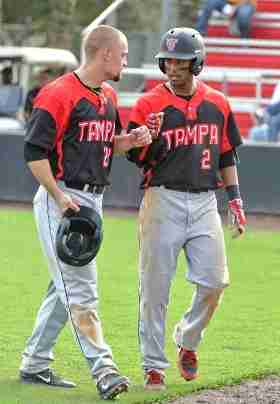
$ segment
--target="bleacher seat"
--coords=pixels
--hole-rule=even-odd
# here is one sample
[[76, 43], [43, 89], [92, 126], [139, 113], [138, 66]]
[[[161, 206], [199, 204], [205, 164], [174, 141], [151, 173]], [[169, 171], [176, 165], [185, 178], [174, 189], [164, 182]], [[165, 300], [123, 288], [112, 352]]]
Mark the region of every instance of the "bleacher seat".
[[[224, 92], [229, 99], [242, 135], [246, 137], [250, 128], [253, 124], [252, 115], [256, 108], [268, 104], [272, 96], [276, 84], [280, 79], [280, 1], [274, 0], [259, 0], [257, 10], [253, 20], [252, 35], [250, 39], [242, 39], [232, 36], [228, 30], [228, 21], [224, 18], [217, 17], [217, 13], [209, 22], [208, 34], [205, 40], [207, 54], [205, 66], [199, 78], [214, 88]], [[141, 69], [126, 69], [126, 74], [135, 74], [143, 77], [143, 85], [139, 87], [141, 92], [149, 90], [167, 78], [161, 73], [156, 65], [146, 65]], [[130, 106], [135, 102], [138, 95], [122, 94], [120, 98], [121, 112], [121, 117], [125, 125], [128, 119]]]

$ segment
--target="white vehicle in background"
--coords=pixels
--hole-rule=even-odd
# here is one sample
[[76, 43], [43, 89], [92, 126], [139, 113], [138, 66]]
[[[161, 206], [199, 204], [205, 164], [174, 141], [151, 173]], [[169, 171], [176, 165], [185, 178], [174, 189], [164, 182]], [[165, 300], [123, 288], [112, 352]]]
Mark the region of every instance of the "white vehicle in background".
[[2, 71], [8, 67], [12, 69], [12, 78], [10, 84], [4, 84], [1, 78], [0, 83], [0, 134], [24, 134], [24, 130], [25, 124], [23, 114], [25, 99], [28, 91], [36, 85], [36, 77], [41, 69], [50, 69], [53, 73], [54, 78], [68, 71], [75, 69], [78, 65], [78, 61], [76, 57], [71, 51], [63, 49], [31, 47], [10, 47], [0, 46], [0, 79]]

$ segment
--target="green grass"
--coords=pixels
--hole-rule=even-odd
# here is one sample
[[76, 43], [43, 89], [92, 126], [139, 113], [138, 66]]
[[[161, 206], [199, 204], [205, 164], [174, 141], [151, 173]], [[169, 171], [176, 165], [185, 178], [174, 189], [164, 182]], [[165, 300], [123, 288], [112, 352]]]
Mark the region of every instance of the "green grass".
[[[99, 276], [100, 312], [107, 341], [112, 347], [115, 359], [123, 373], [131, 378], [133, 386], [129, 393], [120, 397], [119, 403], [144, 403], [159, 402], [203, 388], [235, 383], [245, 378], [256, 378], [267, 374], [280, 373], [279, 345], [280, 335], [279, 287], [280, 281], [279, 259], [280, 253], [278, 233], [248, 231], [243, 240], [231, 240], [226, 233], [226, 239], [231, 276], [231, 287], [226, 290], [222, 305], [207, 330], [199, 351], [201, 376], [197, 381], [187, 384], [179, 376], [176, 366], [176, 353], [171, 337], [173, 327], [189, 304], [193, 288], [185, 282], [184, 260], [181, 255], [176, 279], [173, 286], [168, 315], [166, 352], [171, 364], [167, 372], [168, 390], [162, 393], [145, 393], [142, 388], [142, 376], [137, 341], [138, 290], [137, 273], [137, 224], [135, 218], [116, 218], [105, 216], [105, 239], [98, 258]], [[84, 359], [75, 344], [69, 327], [62, 332], [55, 350], [56, 360], [54, 367], [58, 372], [79, 383], [77, 388], [70, 391], [22, 385], [17, 380], [21, 353], [26, 339], [30, 334], [35, 316], [48, 282], [48, 273], [36, 234], [32, 213], [0, 210], [0, 301], [1, 311], [0, 334], [0, 404], [77, 404], [100, 403]]]

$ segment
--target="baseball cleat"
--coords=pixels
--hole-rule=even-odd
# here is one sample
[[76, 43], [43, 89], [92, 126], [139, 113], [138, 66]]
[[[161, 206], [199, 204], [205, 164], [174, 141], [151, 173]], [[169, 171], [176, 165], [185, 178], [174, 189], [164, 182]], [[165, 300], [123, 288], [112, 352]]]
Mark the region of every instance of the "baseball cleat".
[[163, 371], [152, 369], [145, 373], [144, 389], [146, 390], [153, 391], [165, 390], [166, 388], [165, 384], [164, 379], [165, 376]]
[[182, 377], [187, 381], [195, 380], [198, 376], [198, 357], [196, 352], [194, 351], [187, 350], [186, 348], [180, 347], [178, 353], [178, 358], [177, 362], [178, 368]]
[[127, 391], [130, 383], [128, 378], [124, 376], [122, 376], [116, 373], [112, 373], [114, 374], [110, 374], [106, 375], [99, 380], [97, 384], [97, 389], [99, 394], [102, 399], [107, 400], [112, 400], [118, 396], [120, 394]]
[[55, 374], [52, 370], [48, 368], [48, 369], [45, 370], [37, 373], [27, 373], [23, 371], [20, 371], [20, 380], [22, 383], [31, 384], [40, 384], [49, 386], [53, 387], [72, 388], [76, 387], [76, 384], [70, 381], [65, 380], [63, 379], [59, 376]]

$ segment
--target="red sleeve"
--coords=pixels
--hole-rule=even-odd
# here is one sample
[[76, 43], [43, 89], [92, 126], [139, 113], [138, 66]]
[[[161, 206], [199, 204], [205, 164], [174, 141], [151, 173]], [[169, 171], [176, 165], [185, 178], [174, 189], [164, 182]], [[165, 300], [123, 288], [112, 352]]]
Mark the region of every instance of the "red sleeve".
[[232, 112], [229, 104], [227, 100], [223, 109], [223, 110], [225, 121], [224, 119], [224, 124], [221, 142], [220, 145], [220, 150], [221, 154], [223, 154], [238, 147], [242, 143], [242, 139], [238, 128], [235, 121], [234, 116]]
[[[146, 118], [149, 113], [151, 113], [151, 109], [149, 103], [143, 98], [139, 98], [135, 105], [132, 109], [129, 120], [128, 128], [128, 132], [132, 129], [146, 124]], [[144, 159], [151, 145], [148, 145], [133, 151], [129, 154], [134, 155], [134, 159], [140, 162], [142, 162]]]
[[139, 124], [137, 126], [141, 126], [146, 124], [146, 119], [147, 115], [152, 112], [152, 110], [149, 104], [144, 98], [140, 98], [136, 103], [136, 104], [132, 109], [130, 116], [129, 123]]
[[64, 132], [70, 112], [66, 102], [65, 97], [61, 97], [51, 88], [43, 88], [36, 97], [34, 104], [34, 108], [28, 125], [26, 139], [29, 143], [40, 146], [48, 150], [52, 150], [56, 146], [62, 142]]
[[65, 110], [65, 95], [63, 98], [61, 97], [53, 91], [43, 91], [43, 88], [39, 93], [35, 99], [34, 106], [35, 108], [39, 108], [45, 110], [50, 113], [57, 124], [57, 126], [59, 126], [64, 122]]

